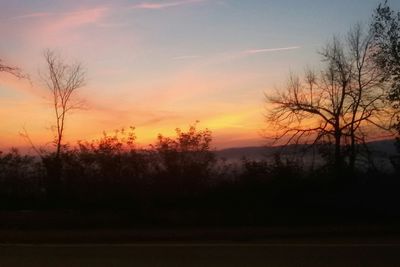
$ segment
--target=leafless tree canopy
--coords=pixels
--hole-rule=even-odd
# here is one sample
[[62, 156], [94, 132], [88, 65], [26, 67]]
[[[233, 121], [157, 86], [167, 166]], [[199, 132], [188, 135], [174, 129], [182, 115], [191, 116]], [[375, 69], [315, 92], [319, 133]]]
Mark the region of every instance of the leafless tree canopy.
[[21, 70], [17, 67], [12, 66], [5, 64], [0, 58], [0, 72], [3, 72], [8, 73], [15, 76], [16, 77], [21, 78], [25, 78], [26, 75], [23, 74]]
[[80, 63], [70, 64], [66, 63], [60, 56], [53, 51], [49, 50], [45, 50], [44, 56], [46, 63], [46, 69], [45, 73], [42, 77], [47, 87], [51, 94], [56, 120], [56, 129], [55, 144], [57, 149], [56, 154], [57, 158], [60, 155], [65, 127], [66, 116], [71, 110], [80, 108], [80, 103], [76, 99], [75, 95], [77, 90], [85, 85], [85, 71]]
[[303, 77], [291, 75], [286, 89], [275, 94], [266, 96], [267, 101], [270, 105], [267, 121], [279, 132], [275, 140], [285, 140], [285, 144], [300, 143], [315, 144], [319, 142], [331, 142], [335, 144], [335, 161], [338, 165], [343, 159], [342, 149], [343, 145], [349, 145], [349, 163], [353, 168], [356, 157], [356, 144], [365, 142], [373, 129], [388, 130], [394, 118], [394, 113], [387, 101], [388, 97], [387, 74], [375, 65], [372, 58], [373, 47], [371, 34], [365, 33], [360, 25], [355, 25], [345, 38], [340, 39], [336, 37], [320, 52], [324, 66], [321, 71], [306, 70]]

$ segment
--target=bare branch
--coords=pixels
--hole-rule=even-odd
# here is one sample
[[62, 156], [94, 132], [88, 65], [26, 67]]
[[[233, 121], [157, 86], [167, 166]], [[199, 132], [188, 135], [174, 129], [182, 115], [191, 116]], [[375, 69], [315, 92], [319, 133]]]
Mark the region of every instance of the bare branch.
[[66, 117], [69, 112], [74, 109], [78, 109], [80, 107], [79, 102], [75, 101], [76, 93], [77, 90], [85, 85], [86, 72], [80, 63], [68, 64], [57, 54], [53, 51], [48, 49], [43, 52], [47, 67], [45, 74], [42, 78], [47, 88], [50, 92], [52, 97], [56, 121], [56, 134], [55, 141], [57, 149], [56, 156], [60, 156], [65, 126]]
[[318, 74], [307, 67], [303, 79], [291, 74], [288, 80], [287, 87], [273, 95], [266, 95], [266, 100], [269, 105], [267, 120], [270, 126], [275, 128], [278, 134], [275, 138], [276, 142], [284, 139], [284, 145], [302, 143], [307, 143], [311, 140], [313, 145], [326, 138], [335, 141], [335, 160], [338, 167], [344, 156], [341, 147], [345, 144], [350, 146], [349, 162], [353, 167], [356, 157], [355, 145], [360, 142], [364, 142], [369, 132], [366, 128], [374, 127], [381, 130], [387, 130], [393, 117], [392, 109], [388, 103], [388, 90], [387, 75], [377, 67], [371, 57], [373, 50], [371, 33], [365, 33], [360, 25], [355, 25], [350, 31], [347, 37], [347, 42], [342, 42], [340, 38], [334, 37], [320, 53], [325, 66]]

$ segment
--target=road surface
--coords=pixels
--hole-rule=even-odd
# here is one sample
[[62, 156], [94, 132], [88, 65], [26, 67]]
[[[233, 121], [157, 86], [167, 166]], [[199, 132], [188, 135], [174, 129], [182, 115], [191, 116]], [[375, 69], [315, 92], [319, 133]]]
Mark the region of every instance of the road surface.
[[361, 267], [376, 266], [380, 267], [393, 266], [400, 266], [400, 243], [391, 242], [369, 243], [353, 242], [320, 243], [316, 242], [306, 243], [302, 242], [246, 243], [186, 243], [100, 244], [0, 244], [0, 267], [7, 267], [22, 266], [26, 267], [35, 266], [45, 267], [50, 266], [61, 267], [102, 266], [106, 267], [117, 266], [158, 266], [167, 267], [172, 266], [176, 267], [183, 266], [187, 267], [194, 266], [215, 266], [222, 267], [246, 266], [253, 267], [262, 266], [281, 267], [302, 266], [309, 267], [316, 266], [320, 267], [341, 266]]

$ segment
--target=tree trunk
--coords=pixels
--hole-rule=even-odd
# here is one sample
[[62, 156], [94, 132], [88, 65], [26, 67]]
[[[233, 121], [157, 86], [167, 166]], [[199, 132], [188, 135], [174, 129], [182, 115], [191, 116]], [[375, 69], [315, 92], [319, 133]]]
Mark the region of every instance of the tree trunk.
[[350, 150], [349, 161], [349, 165], [350, 171], [352, 171], [353, 172], [355, 168], [356, 154], [356, 145], [354, 133], [352, 133], [351, 139]]
[[47, 198], [49, 202], [50, 203], [56, 205], [57, 202], [60, 196], [61, 190], [61, 162], [60, 158], [59, 158], [51, 156], [44, 160], [44, 165], [46, 169], [46, 178], [45, 183], [47, 192]]
[[335, 145], [334, 164], [336, 171], [340, 171], [342, 167], [341, 148], [341, 135], [340, 133], [336, 133], [335, 136]]

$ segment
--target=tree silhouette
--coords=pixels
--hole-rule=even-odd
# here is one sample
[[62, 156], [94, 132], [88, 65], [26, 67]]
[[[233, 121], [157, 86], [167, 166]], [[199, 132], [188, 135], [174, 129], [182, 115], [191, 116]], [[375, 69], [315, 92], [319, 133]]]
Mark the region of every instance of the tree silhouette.
[[45, 75], [42, 76], [48, 90], [51, 92], [52, 102], [54, 108], [56, 128], [55, 140], [54, 142], [56, 146], [56, 158], [59, 159], [63, 143], [63, 138], [64, 134], [66, 117], [69, 112], [74, 109], [81, 108], [80, 103], [76, 101], [75, 95], [77, 90], [85, 85], [85, 71], [83, 68], [81, 63], [68, 64], [58, 55], [53, 51], [47, 49], [44, 53], [44, 57], [46, 62], [46, 68]]
[[391, 88], [389, 96], [395, 107], [395, 108], [400, 109], [400, 34], [400, 12], [396, 12], [389, 7], [386, 0], [384, 3], [379, 5], [375, 11], [373, 18], [372, 27], [375, 49], [374, 58], [380, 68], [381, 68], [390, 75], [391, 80]]
[[309, 69], [305, 71], [303, 79], [295, 75], [291, 75], [286, 89], [275, 94], [266, 96], [267, 101], [271, 106], [266, 120], [278, 131], [277, 140], [285, 139], [286, 144], [299, 143], [316, 144], [320, 142], [334, 143], [334, 164], [337, 169], [341, 168], [344, 162], [344, 144], [349, 146], [348, 160], [350, 168], [353, 169], [356, 161], [357, 149], [356, 143], [363, 143], [371, 135], [370, 128], [388, 129], [393, 118], [393, 114], [390, 106], [387, 102], [388, 92], [386, 84], [388, 77], [387, 73], [378, 68], [372, 58], [373, 54], [372, 35], [364, 31], [360, 25], [355, 25], [349, 32], [346, 39], [333, 38], [320, 53], [324, 66], [320, 73]]
[[50, 93], [54, 110], [55, 120], [55, 130], [54, 143], [56, 147], [55, 154], [42, 157], [47, 173], [47, 179], [48, 197], [54, 202], [59, 198], [61, 183], [62, 161], [61, 156], [63, 147], [64, 147], [63, 141], [67, 116], [71, 110], [82, 107], [76, 98], [76, 91], [85, 85], [85, 71], [80, 63], [67, 64], [58, 54], [48, 49], [44, 51], [44, 57], [46, 64], [45, 72], [41, 73], [42, 79]]
[[12, 66], [5, 64], [0, 58], [0, 72], [8, 73], [15, 76], [16, 77], [20, 78], [24, 78], [25, 76], [22, 72], [18, 67]]
[[[398, 133], [397, 142], [396, 146], [400, 153], [400, 116], [398, 115], [400, 111], [400, 11], [396, 12], [392, 10], [386, 1], [376, 8], [371, 26], [374, 37], [373, 41], [375, 46], [374, 60], [381, 69], [390, 75], [391, 89], [390, 87], [389, 98], [397, 115], [397, 122], [393, 125]], [[399, 156], [392, 157], [392, 162], [396, 169], [400, 170], [400, 161]]]

